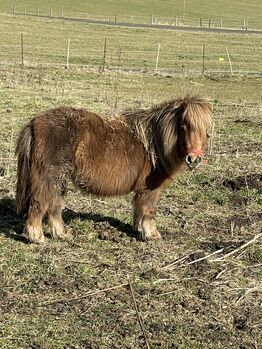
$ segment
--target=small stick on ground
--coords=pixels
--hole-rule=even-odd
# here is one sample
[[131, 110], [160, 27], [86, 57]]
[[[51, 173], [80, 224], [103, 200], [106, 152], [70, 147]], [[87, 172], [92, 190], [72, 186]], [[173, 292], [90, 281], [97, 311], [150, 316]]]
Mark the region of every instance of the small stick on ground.
[[216, 279], [218, 279], [221, 275], [227, 271], [227, 268], [224, 269], [217, 274], [215, 278]]
[[128, 277], [129, 286], [132, 298], [135, 308], [138, 321], [144, 338], [146, 346], [147, 349], [151, 349], [150, 348], [147, 336], [142, 319], [140, 315], [137, 303], [135, 297], [133, 289], [133, 287], [129, 278]]
[[93, 291], [91, 291], [85, 294], [83, 294], [77, 297], [71, 298], [67, 298], [59, 299], [43, 303], [42, 303], [38, 306], [53, 305], [51, 304], [62, 303], [67, 303], [76, 301], [93, 296], [94, 295], [108, 291], [124, 287], [129, 285], [129, 283], [124, 283], [122, 284], [121, 284], [107, 288]]
[[247, 289], [245, 293], [237, 299], [236, 304], [238, 304], [250, 293], [255, 292], [259, 290], [259, 287], [255, 287]]
[[252, 239], [242, 245], [238, 248], [226, 254], [222, 257], [212, 260], [210, 261], [214, 262], [218, 261], [222, 261], [227, 258], [237, 253], [251, 244], [261, 237], [262, 237], [262, 233], [257, 234], [253, 239]]
[[225, 248], [222, 248], [218, 250], [205, 256], [200, 258], [187, 263], [180, 266], [186, 266], [194, 264], [200, 261], [206, 260], [207, 259], [211, 256], [213, 256], [213, 255], [221, 253], [224, 249]]
[[186, 260], [190, 255], [189, 253], [188, 255], [186, 255], [176, 260], [170, 264], [163, 267], [161, 268], [164, 269], [168, 269], [174, 266], [175, 265], [180, 263]]
[[[221, 253], [223, 250], [223, 248], [212, 253], [200, 258], [184, 264], [181, 264], [177, 267], [184, 267], [207, 259], [211, 256]], [[162, 269], [169, 269], [173, 267], [173, 266], [177, 264], [185, 261], [191, 254], [189, 254], [175, 261], [168, 265], [163, 267]]]

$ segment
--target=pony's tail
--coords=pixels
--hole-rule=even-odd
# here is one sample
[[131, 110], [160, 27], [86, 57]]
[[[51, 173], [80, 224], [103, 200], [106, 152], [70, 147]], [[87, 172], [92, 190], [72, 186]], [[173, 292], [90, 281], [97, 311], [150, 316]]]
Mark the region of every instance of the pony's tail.
[[27, 213], [29, 207], [29, 203], [31, 190], [31, 181], [30, 177], [31, 162], [32, 136], [32, 129], [30, 124], [29, 124], [23, 128], [19, 136], [15, 152], [18, 157], [17, 177], [16, 196], [16, 210], [18, 214], [22, 214]]

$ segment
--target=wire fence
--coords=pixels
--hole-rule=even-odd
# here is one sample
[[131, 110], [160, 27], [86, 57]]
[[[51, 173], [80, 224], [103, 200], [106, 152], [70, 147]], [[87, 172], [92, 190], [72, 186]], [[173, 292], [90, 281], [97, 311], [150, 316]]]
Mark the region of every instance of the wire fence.
[[41, 45], [35, 43], [32, 37], [21, 33], [21, 37], [16, 39], [16, 44], [0, 44], [0, 62], [3, 64], [9, 64], [27, 66], [41, 65], [44, 66], [65, 67], [69, 69], [70, 67], [93, 68], [97, 69], [101, 72], [108, 70], [117, 70], [134, 72], [163, 73], [178, 75], [184, 74], [189, 75], [222, 74], [232, 75], [237, 74], [262, 75], [261, 49], [257, 47], [255, 52], [246, 54], [240, 53], [234, 50], [232, 54], [231, 48], [225, 47], [223, 51], [220, 47], [217, 51], [209, 50], [208, 43], [198, 47], [193, 47], [191, 51], [177, 51], [173, 48], [167, 47], [162, 47], [160, 42], [153, 47], [149, 47], [145, 49], [139, 49], [135, 47], [129, 49], [121, 47], [110, 46], [110, 40], [104, 37], [104, 43], [97, 43], [100, 47], [95, 48], [94, 46], [90, 48], [84, 47], [84, 41], [79, 39], [69, 38], [55, 47], [44, 43]]

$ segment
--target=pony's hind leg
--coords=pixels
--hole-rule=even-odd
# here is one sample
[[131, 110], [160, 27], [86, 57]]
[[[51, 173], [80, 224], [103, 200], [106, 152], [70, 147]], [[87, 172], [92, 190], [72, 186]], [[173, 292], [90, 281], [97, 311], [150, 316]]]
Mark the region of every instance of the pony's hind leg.
[[62, 217], [62, 210], [64, 206], [64, 202], [62, 194], [58, 193], [55, 194], [49, 204], [48, 213], [48, 221], [50, 229], [51, 234], [54, 239], [71, 240], [72, 236], [69, 232], [69, 231], [65, 229], [64, 224]]
[[159, 199], [160, 189], [157, 190], [144, 192], [140, 193], [136, 193], [134, 199], [134, 228], [139, 232], [141, 240], [161, 239], [161, 235], [157, 229], [156, 224], [155, 218], [156, 210], [156, 205]]
[[24, 230], [24, 233], [28, 240], [33, 243], [42, 243], [46, 240], [45, 239], [43, 232], [42, 221], [47, 209], [47, 205], [40, 198], [36, 199], [36, 197], [32, 197], [30, 201], [30, 205], [29, 207], [28, 214]]

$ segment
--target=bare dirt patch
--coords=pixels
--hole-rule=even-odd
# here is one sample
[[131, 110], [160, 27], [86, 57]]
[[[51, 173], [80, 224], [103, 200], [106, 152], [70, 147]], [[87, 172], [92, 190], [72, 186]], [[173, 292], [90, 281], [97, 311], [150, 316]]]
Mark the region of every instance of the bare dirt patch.
[[234, 179], [227, 179], [223, 181], [223, 185], [233, 191], [237, 191], [247, 187], [251, 189], [258, 189], [258, 190], [262, 189], [262, 174], [258, 174], [254, 173], [256, 174], [252, 174], [244, 176], [239, 176]]

